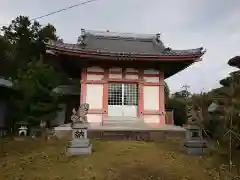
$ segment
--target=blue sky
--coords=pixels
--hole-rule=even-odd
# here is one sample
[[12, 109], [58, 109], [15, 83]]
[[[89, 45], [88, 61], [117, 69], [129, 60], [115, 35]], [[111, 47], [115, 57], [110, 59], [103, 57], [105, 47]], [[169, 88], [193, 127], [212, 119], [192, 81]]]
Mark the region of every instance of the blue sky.
[[[202, 62], [197, 63], [166, 80], [169, 85], [172, 92], [180, 90], [182, 85], [187, 84], [190, 86], [190, 91], [195, 92], [206, 91], [219, 86], [218, 81], [226, 76], [233, 68], [227, 66], [228, 59], [240, 53], [240, 0], [99, 0], [94, 2], [39, 20], [42, 24], [51, 23], [57, 28], [58, 35], [63, 38], [65, 42], [76, 42], [82, 28], [93, 30], [107, 30], [120, 32], [153, 33], [161, 32], [164, 44], [174, 49], [182, 49], [195, 48], [203, 46], [207, 51], [203, 58]], [[0, 0], [1, 4], [0, 9], [0, 25], [9, 24], [13, 18], [19, 15], [26, 15], [32, 18], [84, 1], [82, 0], [23, 0], [19, 1], [13, 0]]]

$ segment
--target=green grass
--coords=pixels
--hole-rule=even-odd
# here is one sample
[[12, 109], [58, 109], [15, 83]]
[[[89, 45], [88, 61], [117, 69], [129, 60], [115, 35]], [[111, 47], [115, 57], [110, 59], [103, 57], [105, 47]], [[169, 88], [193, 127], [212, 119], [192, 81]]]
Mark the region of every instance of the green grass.
[[111, 180], [156, 180], [160, 179], [169, 180], [191, 179], [198, 180], [209, 180], [214, 178], [208, 175], [211, 168], [212, 159], [201, 157], [195, 157], [189, 156], [179, 150], [180, 148], [179, 144], [167, 142], [156, 144], [157, 143], [134, 141], [93, 141], [94, 152], [91, 154], [93, 155], [69, 157], [65, 155], [65, 151], [66, 141], [62, 140], [38, 141], [29, 140], [21, 141], [12, 141], [4, 142], [3, 150], [4, 152], [0, 158], [0, 179], [3, 180], [32, 180], [36, 179], [41, 180]]

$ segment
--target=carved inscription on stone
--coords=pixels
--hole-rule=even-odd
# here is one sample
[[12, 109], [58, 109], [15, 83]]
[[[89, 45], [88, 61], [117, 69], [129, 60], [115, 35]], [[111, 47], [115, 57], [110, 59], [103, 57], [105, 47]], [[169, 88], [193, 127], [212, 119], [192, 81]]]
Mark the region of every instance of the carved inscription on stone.
[[84, 138], [85, 136], [85, 134], [83, 130], [78, 130], [75, 132], [75, 136], [78, 140], [80, 138]]

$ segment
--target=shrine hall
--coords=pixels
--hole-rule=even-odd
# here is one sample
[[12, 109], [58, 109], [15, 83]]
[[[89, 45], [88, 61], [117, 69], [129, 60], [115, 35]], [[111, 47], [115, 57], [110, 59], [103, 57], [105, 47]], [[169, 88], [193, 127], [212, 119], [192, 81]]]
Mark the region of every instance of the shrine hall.
[[[164, 80], [174, 75], [188, 67], [195, 62], [200, 61], [205, 51], [202, 47], [193, 49], [177, 50], [165, 46], [161, 39], [161, 33], [151, 34], [119, 33], [107, 31], [93, 31], [82, 29], [76, 44], [65, 43], [56, 41], [47, 44], [47, 54], [61, 65], [64, 70], [71, 78], [79, 80], [79, 91], [74, 93], [79, 98], [71, 98], [80, 103], [88, 103], [90, 106], [88, 114], [88, 122], [94, 124], [102, 125], [104, 123], [112, 120], [120, 122], [128, 120], [130, 121], [143, 122], [147, 124], [160, 125], [173, 124], [173, 118], [169, 118], [165, 109], [164, 88], [165, 85]], [[70, 115], [66, 115], [70, 112], [74, 105], [68, 105], [63, 105], [63, 111], [60, 112], [59, 118], [56, 122], [57, 125], [67, 123]]]

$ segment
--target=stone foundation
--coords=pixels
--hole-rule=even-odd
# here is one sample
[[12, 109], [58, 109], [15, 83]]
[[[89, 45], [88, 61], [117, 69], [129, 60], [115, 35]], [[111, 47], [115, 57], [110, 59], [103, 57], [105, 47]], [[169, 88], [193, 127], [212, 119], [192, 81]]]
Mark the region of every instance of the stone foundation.
[[[131, 127], [127, 126], [99, 126], [101, 125], [88, 124], [88, 137], [91, 139], [112, 140], [136, 140], [157, 141], [163, 141], [168, 138], [178, 138], [184, 139], [185, 135], [185, 129], [181, 127], [168, 125], [160, 126], [154, 126], [144, 125]], [[55, 134], [58, 138], [62, 138], [68, 136], [70, 137], [72, 128], [68, 125], [66, 124], [55, 128]]]
[[[102, 131], [92, 130], [88, 130], [88, 137], [91, 139], [111, 140], [137, 140], [152, 141], [159, 142], [163, 141], [168, 138], [179, 138], [184, 139], [185, 133], [186, 132], [178, 131]], [[66, 138], [67, 136], [68, 140], [71, 136], [71, 130], [60, 130], [62, 131], [58, 131], [54, 134], [59, 138]]]
[[185, 133], [185, 132], [178, 131], [180, 132], [172, 131], [88, 131], [88, 134], [89, 138], [93, 139], [110, 140], [136, 140], [151, 141], [160, 142], [172, 137], [183, 139], [184, 139]]

